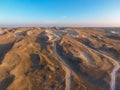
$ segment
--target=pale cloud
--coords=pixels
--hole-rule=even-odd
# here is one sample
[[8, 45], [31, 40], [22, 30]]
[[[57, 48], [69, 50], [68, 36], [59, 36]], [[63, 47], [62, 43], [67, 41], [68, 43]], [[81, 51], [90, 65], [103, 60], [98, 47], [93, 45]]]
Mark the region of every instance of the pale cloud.
[[66, 16], [62, 16], [62, 19], [66, 19], [68, 17]]

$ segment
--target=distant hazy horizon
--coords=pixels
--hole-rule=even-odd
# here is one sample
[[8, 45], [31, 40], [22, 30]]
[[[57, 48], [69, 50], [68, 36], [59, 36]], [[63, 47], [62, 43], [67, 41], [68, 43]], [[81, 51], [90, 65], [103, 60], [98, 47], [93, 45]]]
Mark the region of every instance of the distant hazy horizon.
[[0, 0], [0, 26], [13, 26], [11, 27], [18, 26], [66, 26], [85, 27], [120, 27], [120, 0]]

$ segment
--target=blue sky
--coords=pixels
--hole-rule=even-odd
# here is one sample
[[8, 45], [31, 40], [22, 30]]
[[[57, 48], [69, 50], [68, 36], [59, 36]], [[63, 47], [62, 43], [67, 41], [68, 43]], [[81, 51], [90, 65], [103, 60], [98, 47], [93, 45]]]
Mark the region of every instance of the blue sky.
[[17, 25], [15, 24], [22, 25], [61, 25], [86, 26], [120, 26], [120, 0], [0, 0], [0, 24], [2, 25], [6, 24]]

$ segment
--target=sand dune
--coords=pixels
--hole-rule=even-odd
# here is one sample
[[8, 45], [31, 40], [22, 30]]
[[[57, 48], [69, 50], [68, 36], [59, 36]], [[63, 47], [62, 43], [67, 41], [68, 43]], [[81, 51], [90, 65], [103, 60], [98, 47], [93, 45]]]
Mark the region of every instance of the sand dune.
[[120, 90], [120, 85], [119, 87], [120, 80], [119, 69], [116, 64], [117, 62], [119, 66], [120, 58], [120, 45], [119, 35], [116, 35], [116, 33], [107, 32], [103, 29], [101, 30], [93, 28], [56, 28], [42, 28], [32, 27], [30, 28], [22, 27], [20, 28], [3, 28], [0, 31], [0, 90], [111, 90]]

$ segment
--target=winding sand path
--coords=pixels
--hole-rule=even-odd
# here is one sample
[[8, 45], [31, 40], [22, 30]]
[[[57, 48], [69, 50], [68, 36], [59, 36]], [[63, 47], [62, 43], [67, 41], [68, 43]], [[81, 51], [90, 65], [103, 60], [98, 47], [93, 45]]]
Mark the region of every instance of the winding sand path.
[[[56, 55], [60, 61], [60, 63], [62, 63], [64, 65], [66, 74], [65, 77], [66, 83], [65, 81], [66, 85], [65, 90], [71, 90], [71, 86], [72, 78], [72, 72], [70, 66], [66, 63], [64, 59], [60, 58], [62, 57], [57, 53], [56, 46], [56, 42], [53, 48], [53, 50]], [[61, 37], [55, 34], [54, 33], [53, 31], [54, 36], [55, 35], [58, 40], [58, 42], [61, 38]]]
[[66, 81], [66, 85], [65, 90], [71, 90], [71, 79], [72, 81], [71, 77], [72, 75], [71, 74], [71, 70], [68, 64], [66, 64], [64, 60], [59, 56], [56, 50], [56, 43], [53, 48], [53, 50], [56, 55], [61, 62], [65, 67], [66, 76], [65, 77]]
[[104, 54], [93, 49], [80, 42], [80, 44], [89, 50], [91, 50], [100, 55], [103, 56], [108, 59], [111, 60], [112, 64], [113, 62], [114, 68], [111, 74], [111, 79], [110, 86], [110, 90], [115, 90], [116, 80], [116, 76], [117, 72], [120, 68], [120, 65], [118, 61]]

